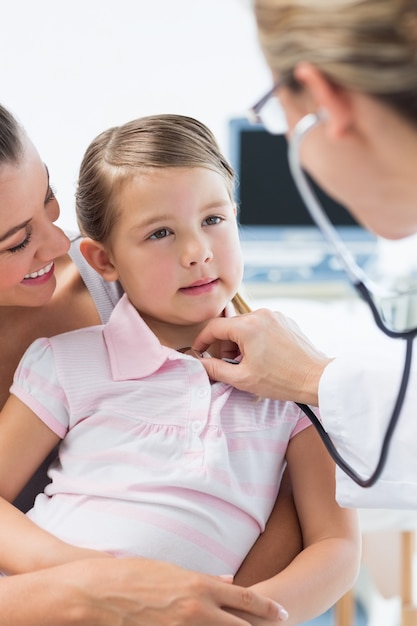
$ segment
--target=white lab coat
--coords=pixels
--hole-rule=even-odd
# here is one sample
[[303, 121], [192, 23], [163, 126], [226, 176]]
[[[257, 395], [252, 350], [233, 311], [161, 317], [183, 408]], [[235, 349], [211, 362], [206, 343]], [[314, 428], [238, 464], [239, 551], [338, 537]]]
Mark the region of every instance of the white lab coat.
[[[401, 352], [386, 350], [385, 354], [378, 351], [372, 355], [350, 355], [338, 357], [327, 366], [320, 383], [319, 394], [320, 414], [325, 428], [345, 460], [361, 475], [367, 478], [373, 471], [377, 463], [386, 429], [399, 388], [405, 351], [405, 343], [393, 340]], [[417, 345], [416, 341], [409, 386], [405, 401], [392, 442], [385, 469], [377, 483], [369, 488], [361, 488], [337, 468], [337, 500], [342, 506], [368, 508], [417, 509]]]

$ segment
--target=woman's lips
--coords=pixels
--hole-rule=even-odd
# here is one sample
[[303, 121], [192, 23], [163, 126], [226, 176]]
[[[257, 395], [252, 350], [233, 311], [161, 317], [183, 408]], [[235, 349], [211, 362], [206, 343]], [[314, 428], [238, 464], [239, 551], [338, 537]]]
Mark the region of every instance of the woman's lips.
[[36, 271], [26, 275], [22, 282], [26, 282], [30, 284], [37, 284], [42, 283], [48, 280], [54, 271], [54, 263], [50, 262], [45, 266]]

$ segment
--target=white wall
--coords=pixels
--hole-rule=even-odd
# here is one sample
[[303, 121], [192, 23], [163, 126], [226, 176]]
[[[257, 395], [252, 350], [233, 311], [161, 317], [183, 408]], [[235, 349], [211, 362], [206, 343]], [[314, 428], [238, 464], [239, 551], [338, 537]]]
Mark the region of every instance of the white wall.
[[0, 24], [0, 101], [17, 116], [38, 148], [51, 173], [51, 181], [57, 191], [61, 206], [60, 224], [67, 227], [75, 226], [73, 199], [78, 167], [84, 151], [91, 139], [105, 128], [147, 114], [173, 112], [194, 116], [207, 124], [215, 133], [224, 152], [228, 154], [227, 122], [230, 117], [244, 115], [246, 110], [270, 84], [270, 76], [257, 45], [254, 22], [246, 0], [32, 0], [12, 0], [3, 6]]

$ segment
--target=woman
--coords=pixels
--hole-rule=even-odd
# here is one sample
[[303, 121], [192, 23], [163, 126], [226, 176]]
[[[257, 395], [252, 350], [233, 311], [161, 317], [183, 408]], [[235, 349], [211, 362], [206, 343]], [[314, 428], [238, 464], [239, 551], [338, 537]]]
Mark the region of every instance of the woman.
[[[415, 170], [417, 150], [417, 4], [408, 0], [255, 0], [254, 8], [261, 46], [272, 73], [275, 87], [270, 95], [279, 98], [287, 118], [290, 138], [297, 123], [308, 115], [314, 116], [315, 125], [301, 140], [301, 160], [303, 168], [332, 196], [347, 207], [354, 217], [372, 232], [389, 239], [398, 239], [417, 233], [417, 188]], [[318, 406], [324, 426], [348, 462], [367, 477], [375, 467], [386, 428], [399, 387], [401, 368], [392, 363], [392, 357], [366, 354], [348, 358], [328, 358], [313, 347], [292, 321], [277, 313], [261, 311], [235, 320], [214, 320], [195, 342], [194, 348], [200, 351], [216, 337], [237, 343], [244, 358], [238, 366], [214, 360], [204, 363], [210, 376], [263, 396]], [[371, 489], [362, 489], [338, 471], [338, 502], [344, 506], [415, 508], [417, 501], [417, 473], [415, 469], [417, 386], [417, 373], [414, 367], [385, 470], [380, 480]]]
[[[0, 315], [2, 332], [0, 340], [1, 370], [1, 406], [7, 397], [14, 370], [23, 352], [35, 338], [106, 321], [121, 293], [117, 284], [111, 284], [110, 292], [82, 260], [76, 238], [71, 245], [67, 237], [54, 223], [59, 214], [59, 206], [50, 186], [48, 172], [32, 143], [8, 111], [0, 106]], [[285, 613], [282, 608], [264, 597], [215, 577], [204, 576], [164, 563], [142, 559], [87, 559], [33, 573], [2, 578], [0, 582], [0, 611], [3, 624], [18, 626], [60, 626], [80, 624], [85, 626], [124, 625], [218, 624], [222, 626], [252, 623], [268, 625], [276, 624]], [[269, 525], [282, 524], [283, 543], [268, 561], [267, 576], [287, 564], [299, 550], [299, 536], [294, 531], [294, 512], [287, 492], [283, 509], [275, 507]], [[261, 540], [236, 578], [236, 582], [247, 585], [254, 583], [261, 568], [258, 562], [264, 560]], [[240, 611], [241, 618], [230, 615], [233, 610]]]

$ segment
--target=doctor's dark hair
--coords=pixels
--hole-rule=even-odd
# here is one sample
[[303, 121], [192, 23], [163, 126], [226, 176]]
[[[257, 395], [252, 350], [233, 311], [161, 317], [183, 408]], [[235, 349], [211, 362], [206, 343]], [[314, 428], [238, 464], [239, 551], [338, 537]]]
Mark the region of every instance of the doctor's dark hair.
[[276, 78], [280, 78], [290, 87], [298, 87], [293, 77], [294, 70], [298, 63], [305, 61], [314, 65], [335, 84], [374, 96], [417, 125], [417, 0], [254, 0], [254, 8], [260, 43], [267, 62]]
[[0, 166], [8, 164], [17, 164], [21, 159], [24, 151], [22, 139], [24, 135], [24, 131], [12, 114], [4, 107], [0, 104]]
[[[125, 183], [138, 173], [157, 169], [202, 167], [216, 172], [222, 176], [231, 200], [233, 203], [234, 179], [234, 171], [222, 154], [213, 133], [202, 123], [192, 117], [170, 114], [163, 114], [139, 118], [120, 126], [111, 128], [98, 135], [87, 148], [81, 164], [76, 194], [76, 209], [78, 224], [82, 234], [104, 244], [109, 242], [112, 231], [119, 214], [119, 193]], [[248, 312], [249, 308], [238, 293], [232, 301], [238, 313]]]

